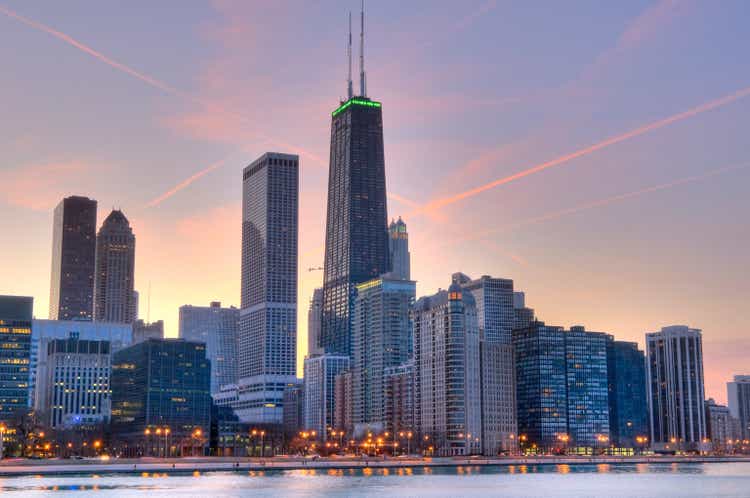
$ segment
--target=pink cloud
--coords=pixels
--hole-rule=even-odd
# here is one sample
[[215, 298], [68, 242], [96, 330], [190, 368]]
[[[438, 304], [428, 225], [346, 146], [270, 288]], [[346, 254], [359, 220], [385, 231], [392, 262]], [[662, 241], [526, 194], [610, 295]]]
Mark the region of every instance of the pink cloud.
[[101, 167], [95, 168], [90, 164], [79, 161], [71, 161], [67, 162], [56, 162], [23, 166], [0, 172], [0, 183], [3, 187], [4, 201], [12, 205], [37, 211], [47, 211], [53, 208], [65, 196], [86, 191], [84, 186], [94, 170], [101, 173]]

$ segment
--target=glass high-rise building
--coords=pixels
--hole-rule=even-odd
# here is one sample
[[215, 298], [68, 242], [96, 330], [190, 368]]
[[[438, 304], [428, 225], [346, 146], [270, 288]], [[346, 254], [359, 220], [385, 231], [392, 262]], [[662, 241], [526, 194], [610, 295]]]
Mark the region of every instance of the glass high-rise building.
[[0, 350], [0, 421], [7, 421], [14, 418], [18, 413], [27, 409], [29, 404], [29, 388], [31, 345], [31, 330], [33, 311], [33, 298], [18, 296], [0, 296], [0, 342], [3, 346]]
[[660, 332], [646, 333], [647, 371], [647, 392], [649, 405], [652, 447], [657, 451], [673, 452], [677, 450], [694, 451], [704, 449], [703, 442], [707, 437], [704, 403], [705, 399], [701, 330], [679, 325], [664, 327]]
[[310, 302], [310, 306], [308, 312], [308, 354], [311, 355], [320, 354], [322, 351], [320, 345], [320, 341], [322, 326], [322, 316], [323, 294], [322, 288], [315, 288]]
[[636, 342], [617, 341], [610, 336], [607, 342], [607, 361], [609, 392], [610, 435], [612, 444], [619, 448], [641, 448], [645, 447], [650, 436], [648, 417], [648, 405], [646, 397], [646, 368], [644, 351], [640, 351]]
[[73, 196], [62, 200], [55, 209], [53, 223], [53, 235], [49, 318], [53, 320], [93, 320], [93, 308], [95, 268], [97, 208], [97, 201], [85, 197]]
[[543, 449], [561, 447], [562, 439], [568, 433], [567, 414], [567, 394], [565, 344], [564, 331], [562, 327], [548, 326], [541, 322], [532, 322], [527, 328], [514, 330], [512, 334], [516, 358], [517, 398], [517, 414], [520, 442], [528, 447], [534, 444]]
[[570, 445], [574, 447], [607, 448], [610, 442], [608, 373], [607, 366], [607, 333], [587, 331], [581, 326], [573, 326], [565, 334], [566, 377], [567, 383], [567, 407], [568, 433]]
[[588, 331], [577, 325], [566, 332], [562, 327], [547, 326], [542, 322], [534, 321], [526, 328], [513, 331], [517, 370], [517, 397], [519, 434], [525, 437], [525, 445], [535, 444], [541, 449], [566, 449], [572, 451], [588, 452], [595, 448], [604, 449], [610, 445], [608, 376], [606, 346], [608, 334]]
[[366, 97], [363, 90], [362, 95], [345, 100], [332, 114], [324, 268], [322, 346], [326, 352], [349, 355], [351, 351], [351, 331], [355, 286], [389, 271], [389, 241], [387, 215], [382, 107], [380, 103]]
[[[159, 444], [159, 448], [170, 447], [170, 453], [178, 452], [182, 444], [196, 445], [193, 435], [198, 428], [206, 438], [210, 428], [211, 403], [210, 388], [210, 362], [206, 357], [206, 344], [178, 339], [150, 339], [114, 353], [112, 360], [111, 387], [113, 440], [124, 455], [132, 456], [145, 453], [146, 448]], [[165, 439], [161, 441], [155, 441], [157, 428]], [[207, 440], [203, 437], [198, 443], [203, 446]], [[169, 429], [168, 438], [164, 431], [165, 427]]]
[[283, 393], [286, 386], [296, 382], [297, 284], [299, 159], [296, 155], [267, 152], [243, 170], [242, 276], [241, 283], [241, 308], [239, 314], [237, 373], [239, 401], [232, 407], [243, 422], [281, 423], [283, 418]]
[[221, 386], [236, 384], [237, 340], [237, 334], [239, 311], [236, 307], [222, 308], [220, 302], [211, 302], [209, 307], [187, 305], [181, 306], [179, 310], [179, 337], [189, 341], [206, 343], [206, 354], [211, 363], [211, 394], [218, 393]]
[[96, 268], [94, 292], [94, 320], [101, 321], [123, 323], [132, 323], [135, 319], [136, 306], [134, 300], [135, 237], [128, 220], [120, 210], [113, 210], [104, 221], [96, 239]]
[[415, 300], [416, 288], [415, 282], [387, 277], [381, 277], [357, 285], [352, 330], [352, 354], [351, 358], [352, 378], [352, 424], [369, 425], [380, 427], [385, 426], [384, 375], [386, 368], [399, 366], [408, 361], [412, 352], [411, 338], [412, 334], [410, 315]]
[[327, 428], [334, 428], [335, 400], [335, 380], [338, 375], [348, 370], [350, 365], [350, 361], [347, 355], [324, 354], [304, 359], [304, 430], [315, 431], [315, 438], [325, 441], [327, 437]]

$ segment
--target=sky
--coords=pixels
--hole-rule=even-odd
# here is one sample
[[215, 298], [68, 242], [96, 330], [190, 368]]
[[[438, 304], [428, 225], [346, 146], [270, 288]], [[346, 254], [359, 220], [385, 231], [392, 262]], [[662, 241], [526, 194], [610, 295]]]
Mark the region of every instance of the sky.
[[[453, 272], [511, 278], [543, 322], [566, 327], [577, 324], [643, 344], [645, 332], [680, 323], [703, 330], [707, 396], [726, 401], [726, 383], [733, 375], [750, 373], [747, 318], [741, 314], [749, 302], [750, 187], [750, 66], [747, 62], [749, 3], [741, 1], [518, 2], [381, 0], [367, 4], [365, 60], [369, 96], [383, 103], [389, 217], [402, 216], [409, 228], [412, 272], [420, 296], [448, 287]], [[99, 224], [113, 207], [123, 209], [136, 234], [136, 289], [141, 292], [140, 317], [165, 320], [167, 336], [177, 336], [178, 306], [219, 300], [225, 305], [240, 305], [241, 169], [266, 151], [297, 153], [301, 162], [298, 335], [298, 365], [307, 350], [307, 306], [314, 288], [321, 285], [323, 257], [330, 115], [346, 92], [347, 15], [354, 12], [357, 54], [357, 0], [125, 2], [0, 0], [0, 103], [0, 294], [33, 295], [37, 318], [48, 317], [53, 208], [66, 195], [86, 195], [99, 201]]]

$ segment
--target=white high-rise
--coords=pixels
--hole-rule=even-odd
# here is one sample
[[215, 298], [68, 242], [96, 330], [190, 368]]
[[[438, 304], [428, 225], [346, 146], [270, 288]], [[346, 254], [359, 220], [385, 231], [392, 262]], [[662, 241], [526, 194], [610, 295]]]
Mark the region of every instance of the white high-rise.
[[647, 390], [649, 405], [652, 447], [656, 450], [668, 451], [681, 450], [693, 451], [703, 449], [707, 435], [704, 404], [705, 396], [701, 330], [680, 325], [665, 327], [659, 331], [646, 334], [647, 368]]
[[283, 423], [283, 394], [286, 387], [296, 383], [297, 281], [299, 158], [295, 155], [268, 152], [243, 169], [242, 257], [241, 302], [238, 337], [238, 384], [237, 401], [233, 405], [235, 412], [243, 422], [264, 423]]
[[415, 305], [413, 314], [415, 377], [415, 418], [419, 433], [433, 442], [435, 453], [442, 456], [453, 456], [475, 454], [481, 452], [481, 411], [480, 341], [475, 299], [454, 282], [447, 291], [441, 291], [432, 296], [420, 298]]

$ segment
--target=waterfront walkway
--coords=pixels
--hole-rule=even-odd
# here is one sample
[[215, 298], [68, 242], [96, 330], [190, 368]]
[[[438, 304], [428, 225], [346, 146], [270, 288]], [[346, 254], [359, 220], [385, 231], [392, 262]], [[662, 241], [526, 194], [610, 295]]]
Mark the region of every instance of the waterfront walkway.
[[466, 466], [506, 466], [607, 464], [611, 465], [630, 464], [710, 463], [725, 462], [750, 462], [750, 457], [684, 457], [670, 456], [614, 457], [609, 456], [589, 457], [557, 456], [553, 457], [453, 458], [326, 458], [239, 458], [221, 457], [117, 459], [105, 461], [98, 459], [76, 460], [33, 460], [13, 459], [0, 462], [0, 476], [108, 474], [116, 473], [133, 474], [216, 472], [246, 472], [300, 470], [340, 470], [370, 468], [443, 467]]

